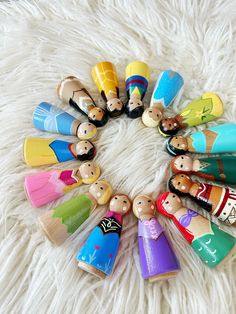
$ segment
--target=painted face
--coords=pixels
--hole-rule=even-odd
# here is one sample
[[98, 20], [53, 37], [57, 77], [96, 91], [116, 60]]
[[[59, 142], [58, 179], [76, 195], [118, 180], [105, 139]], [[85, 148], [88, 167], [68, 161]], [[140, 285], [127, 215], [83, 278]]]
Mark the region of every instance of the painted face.
[[176, 174], [178, 175], [174, 175], [170, 180], [174, 188], [179, 191], [183, 193], [189, 193], [189, 191], [193, 183], [191, 179], [187, 175], [183, 174]]
[[154, 217], [156, 208], [155, 205], [154, 201], [149, 196], [145, 195], [139, 195], [134, 199], [133, 206], [133, 211], [136, 217], [140, 219], [150, 219], [150, 218]]
[[193, 167], [193, 159], [191, 157], [184, 155], [180, 155], [173, 159], [171, 165], [172, 170], [174, 173], [187, 172], [187, 173], [192, 171]]
[[134, 97], [130, 99], [128, 103], [130, 111], [134, 110], [135, 108], [143, 106], [143, 104], [141, 100], [137, 97]]
[[76, 144], [76, 154], [78, 159], [81, 160], [88, 160], [92, 159], [95, 155], [96, 151], [95, 147], [91, 142], [87, 141], [80, 141], [80, 142]]
[[85, 122], [80, 124], [77, 131], [77, 135], [81, 140], [92, 139], [96, 137], [97, 133], [97, 129], [95, 125], [91, 123], [87, 122]]
[[95, 163], [91, 162], [84, 162], [79, 168], [80, 173], [84, 183], [86, 184], [90, 184], [96, 181], [100, 175], [100, 169]]
[[156, 107], [148, 107], [150, 108], [146, 108], [142, 116], [142, 120], [145, 126], [150, 127], [156, 127], [158, 126], [160, 121], [162, 117], [162, 112]]
[[187, 140], [182, 136], [176, 136], [171, 139], [170, 143], [174, 148], [182, 150], [187, 151], [188, 147]]
[[98, 204], [103, 205], [107, 203], [111, 197], [112, 193], [112, 189], [110, 185], [107, 181], [103, 180], [99, 180], [91, 185], [89, 189], [89, 193], [97, 200]]
[[174, 135], [179, 131], [180, 127], [177, 120], [174, 118], [165, 118], [160, 121], [159, 126], [160, 133], [161, 133], [166, 136]]
[[111, 100], [107, 101], [107, 108], [109, 112], [112, 112], [116, 110], [118, 111], [122, 111], [123, 105], [123, 104], [120, 99], [116, 98], [112, 98], [114, 99], [109, 99]]
[[181, 201], [179, 197], [176, 194], [169, 192], [167, 198], [161, 202], [162, 208], [169, 214], [174, 214], [179, 209], [183, 206]]
[[93, 107], [90, 111], [89, 109], [88, 117], [92, 120], [101, 121], [103, 118], [105, 114], [104, 110], [98, 107]]
[[127, 213], [130, 209], [131, 207], [131, 203], [127, 195], [123, 194], [117, 194], [113, 196], [110, 202], [110, 204], [109, 209], [114, 212], [119, 213], [123, 215]]

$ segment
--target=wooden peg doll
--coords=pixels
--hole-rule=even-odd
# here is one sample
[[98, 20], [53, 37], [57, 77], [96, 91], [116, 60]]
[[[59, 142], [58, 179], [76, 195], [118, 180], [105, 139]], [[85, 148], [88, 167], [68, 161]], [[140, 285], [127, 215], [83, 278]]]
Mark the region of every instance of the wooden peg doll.
[[134, 199], [133, 206], [133, 211], [135, 216], [139, 219], [138, 228], [138, 238], [140, 261], [142, 275], [144, 279], [149, 279], [150, 282], [154, 282], [158, 280], [164, 279], [168, 279], [172, 277], [175, 277], [180, 270], [179, 262], [174, 252], [169, 240], [166, 236], [164, 231], [162, 227], [159, 223], [155, 215], [156, 207], [154, 202], [149, 196], [145, 195], [139, 195]]
[[100, 222], [93, 230], [83, 245], [78, 253], [76, 258], [78, 262], [78, 267], [102, 279], [111, 274], [114, 265], [118, 250], [120, 241], [120, 237], [122, 229], [122, 224], [123, 216], [130, 210], [131, 206], [131, 202], [126, 194], [115, 194], [112, 198], [110, 202], [109, 209], [105, 216]]
[[62, 110], [58, 107], [52, 105], [46, 102], [41, 102], [36, 108], [33, 114], [33, 123], [36, 128], [45, 131], [53, 133], [57, 133], [65, 135], [73, 135], [77, 137], [82, 140], [90, 140], [95, 138], [97, 134], [97, 129], [95, 125], [89, 122], [84, 122], [82, 123], [77, 119], [68, 113]]
[[171, 168], [174, 173], [179, 173], [192, 174], [214, 181], [221, 181], [225, 183], [232, 184], [236, 184], [236, 156], [227, 156], [211, 157], [195, 159], [189, 156], [185, 155], [181, 155], [174, 158], [171, 162]]
[[96, 105], [93, 99], [85, 87], [81, 83], [77, 77], [70, 76], [63, 79], [58, 86], [57, 90], [59, 98], [63, 100], [66, 104], [67, 103], [75, 109], [88, 117], [88, 120], [98, 127], [100, 127], [106, 124], [108, 120], [108, 115], [106, 111]]
[[158, 129], [160, 133], [164, 136], [172, 136], [176, 134], [180, 129], [184, 129], [190, 127], [196, 126], [215, 120], [223, 114], [223, 104], [219, 96], [215, 93], [207, 92], [209, 93], [204, 93], [201, 97], [189, 103], [179, 114], [172, 118], [165, 118], [160, 121]]
[[137, 118], [141, 116], [144, 110], [144, 106], [142, 102], [147, 90], [148, 85], [148, 81], [150, 77], [150, 70], [147, 64], [143, 62], [139, 61], [135, 61], [128, 64], [126, 68], [125, 76], [126, 84], [126, 90], [128, 98], [128, 101], [125, 107], [125, 112], [129, 118]]
[[194, 181], [191, 178], [184, 174], [176, 174], [171, 177], [169, 181], [169, 187], [170, 191], [175, 193], [179, 195], [190, 195], [194, 201], [211, 214], [215, 216], [220, 220], [224, 222], [229, 225], [236, 225], [236, 192], [235, 190], [218, 186]]
[[112, 187], [107, 181], [103, 180], [99, 180], [91, 185], [88, 193], [84, 193], [72, 198], [72, 199], [47, 212], [39, 218], [39, 223], [42, 230], [50, 241], [56, 245], [60, 245], [81, 226], [84, 221], [89, 217], [98, 205], [102, 205], [106, 204], [110, 200], [112, 193]]
[[199, 131], [190, 135], [185, 137], [181, 136], [174, 136], [169, 138], [166, 145], [167, 152], [171, 155], [175, 156], [185, 154], [186, 152], [197, 153], [206, 153], [210, 154], [225, 153], [231, 153], [236, 152], [236, 124], [232, 123], [227, 123], [225, 124], [217, 125], [213, 127], [206, 129], [203, 131]]
[[116, 117], [120, 115], [123, 111], [123, 104], [119, 98], [119, 93], [118, 80], [116, 70], [114, 65], [110, 62], [104, 61], [106, 62], [101, 62], [96, 64], [92, 69], [92, 77], [101, 95], [106, 103], [108, 112], [111, 117]]
[[145, 126], [150, 127], [157, 127], [163, 115], [163, 111], [173, 103], [177, 96], [182, 94], [184, 82], [183, 77], [178, 73], [171, 70], [166, 70], [161, 72], [159, 76], [155, 85], [151, 99], [150, 107], [146, 108], [142, 116], [142, 120]]
[[25, 139], [24, 146], [24, 158], [27, 165], [33, 166], [48, 165], [75, 159], [78, 159], [82, 161], [89, 160], [93, 159], [96, 153], [95, 146], [91, 142], [87, 141], [81, 141], [77, 143], [71, 143], [66, 141], [48, 138], [29, 137]]
[[193, 210], [185, 207], [179, 197], [175, 194], [169, 192], [165, 192], [158, 197], [157, 202], [157, 207], [159, 212], [168, 217], [171, 218], [183, 236], [191, 246], [195, 252], [200, 258], [204, 264], [211, 268], [214, 268], [221, 263], [228, 254], [233, 252], [236, 243], [236, 239], [234, 237], [220, 229], [217, 225], [210, 221]]
[[78, 169], [74, 170], [73, 169], [67, 170], [55, 170], [33, 174], [25, 177], [24, 185], [26, 194], [29, 200], [34, 207], [40, 207], [53, 201], [59, 198], [65, 194], [73, 189], [78, 187], [82, 184], [91, 184], [99, 178], [100, 174], [100, 168], [94, 163], [89, 161], [82, 164]]

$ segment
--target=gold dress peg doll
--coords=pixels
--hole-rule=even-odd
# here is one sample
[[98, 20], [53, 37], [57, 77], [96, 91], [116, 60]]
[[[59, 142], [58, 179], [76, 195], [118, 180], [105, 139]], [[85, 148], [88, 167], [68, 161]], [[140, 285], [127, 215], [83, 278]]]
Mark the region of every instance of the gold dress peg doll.
[[118, 80], [116, 70], [114, 65], [110, 62], [105, 61], [103, 62], [97, 63], [92, 69], [92, 77], [101, 95], [106, 103], [108, 112], [111, 117], [116, 117], [120, 115], [123, 111], [124, 107], [123, 108], [123, 104], [119, 98], [119, 93]]

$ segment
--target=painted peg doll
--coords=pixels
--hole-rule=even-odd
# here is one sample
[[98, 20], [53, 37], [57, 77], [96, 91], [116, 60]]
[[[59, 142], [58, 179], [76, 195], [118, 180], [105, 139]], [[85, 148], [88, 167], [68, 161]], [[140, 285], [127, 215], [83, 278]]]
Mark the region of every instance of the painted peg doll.
[[78, 159], [82, 161], [89, 160], [93, 159], [96, 153], [95, 146], [91, 142], [87, 141], [81, 141], [77, 143], [71, 143], [66, 141], [47, 138], [29, 137], [25, 139], [24, 146], [24, 158], [27, 165], [33, 166], [48, 165], [71, 160]]
[[108, 112], [111, 117], [116, 117], [120, 115], [123, 111], [123, 104], [119, 98], [119, 93], [118, 80], [116, 71], [115, 66], [110, 62], [108, 62], [104, 61], [106, 62], [101, 62], [95, 65], [92, 69], [92, 77], [101, 95], [106, 103]]
[[89, 161], [82, 164], [78, 169], [74, 170], [73, 169], [67, 170], [55, 170], [33, 174], [25, 177], [24, 185], [26, 194], [29, 200], [34, 207], [40, 207], [49, 203], [59, 198], [65, 194], [73, 189], [78, 187], [82, 184], [91, 184], [99, 178], [100, 174], [100, 168], [94, 163]]
[[210, 221], [193, 210], [185, 207], [179, 197], [175, 194], [169, 192], [165, 192], [158, 197], [157, 202], [157, 207], [159, 212], [168, 217], [171, 218], [183, 236], [191, 246], [195, 252], [200, 258], [204, 264], [211, 268], [214, 268], [221, 263], [228, 254], [233, 252], [235, 247], [236, 241], [234, 237], [220, 229], [217, 225]]
[[148, 81], [150, 77], [150, 70], [147, 64], [143, 62], [139, 61], [135, 61], [128, 64], [126, 68], [125, 75], [126, 86], [126, 90], [128, 98], [128, 101], [125, 107], [125, 112], [129, 118], [137, 118], [141, 116], [144, 110], [144, 106], [142, 102], [146, 92], [148, 85]]
[[36, 128], [45, 131], [53, 133], [58, 133], [64, 135], [73, 135], [77, 137], [82, 140], [90, 140], [95, 138], [97, 134], [97, 129], [95, 125], [89, 122], [84, 122], [82, 123], [74, 117], [68, 113], [62, 110], [58, 107], [52, 105], [46, 102], [41, 102], [36, 108], [33, 114], [33, 123]]
[[87, 115], [89, 121], [98, 127], [100, 127], [106, 124], [108, 120], [108, 114], [101, 108], [96, 105], [93, 99], [89, 93], [77, 78], [73, 76], [70, 76], [63, 79], [58, 86], [57, 91], [59, 98], [63, 100], [66, 104], [67, 103], [75, 109], [85, 115]]
[[61, 245], [69, 236], [73, 234], [92, 213], [98, 205], [103, 205], [107, 203], [111, 197], [112, 193], [112, 189], [110, 185], [107, 181], [103, 180], [99, 180], [91, 185], [88, 193], [84, 193], [72, 198], [72, 199], [47, 212], [39, 218], [39, 223], [43, 232], [51, 242], [57, 245]]
[[131, 206], [131, 202], [127, 195], [121, 194], [115, 194], [112, 198], [110, 202], [109, 209], [105, 216], [100, 222], [93, 230], [81, 248], [76, 258], [78, 262], [78, 267], [100, 278], [104, 279], [106, 276], [111, 274], [115, 261], [119, 247], [123, 216], [130, 210]]
[[165, 118], [160, 121], [159, 126], [159, 132], [164, 136], [172, 136], [176, 134], [180, 129], [184, 129], [190, 127], [196, 126], [215, 120], [223, 114], [223, 104], [219, 96], [214, 93], [204, 93], [199, 99], [194, 100], [187, 105], [179, 114], [172, 118]]
[[167, 152], [171, 155], [175, 156], [185, 154], [186, 152], [197, 153], [206, 153], [210, 154], [225, 153], [231, 153], [236, 152], [236, 124], [232, 123], [227, 123], [225, 124], [217, 125], [213, 127], [206, 129], [203, 131], [199, 131], [190, 135], [186, 137], [180, 136], [174, 136], [169, 138], [166, 145]]
[[157, 127], [163, 115], [163, 111], [173, 103], [176, 98], [181, 96], [183, 89], [184, 81], [182, 76], [178, 73], [174, 71], [170, 70], [166, 70], [161, 72], [159, 76], [155, 85], [151, 99], [150, 106], [149, 108], [146, 108], [142, 116], [142, 120], [145, 126], [150, 127]]
[[235, 190], [218, 186], [199, 182], [192, 181], [191, 178], [184, 174], [176, 174], [171, 177], [169, 181], [169, 187], [170, 191], [175, 193], [179, 195], [190, 195], [194, 201], [211, 214], [215, 216], [220, 220], [224, 222], [229, 225], [236, 225], [236, 192]]
[[172, 277], [175, 277], [180, 270], [179, 262], [167, 237], [162, 227], [155, 216], [156, 207], [154, 202], [149, 196], [145, 195], [139, 195], [134, 199], [133, 206], [133, 211], [135, 216], [139, 219], [138, 228], [138, 238], [140, 261], [142, 275], [144, 279], [149, 279], [150, 282], [154, 282], [158, 280], [164, 279], [168, 279]]
[[236, 184], [236, 156], [227, 156], [211, 157], [195, 159], [189, 156], [185, 155], [181, 155], [174, 158], [171, 163], [171, 168], [174, 173], [179, 173], [192, 174], [214, 181], [219, 181], [230, 184]]

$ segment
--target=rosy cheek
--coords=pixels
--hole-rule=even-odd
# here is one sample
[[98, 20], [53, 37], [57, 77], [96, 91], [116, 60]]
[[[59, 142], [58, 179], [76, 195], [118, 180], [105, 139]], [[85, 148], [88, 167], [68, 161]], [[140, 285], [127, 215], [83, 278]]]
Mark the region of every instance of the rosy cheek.
[[137, 210], [138, 212], [142, 212], [142, 208], [139, 207]]
[[102, 193], [98, 192], [96, 193], [97, 197], [100, 197], [102, 195], [100, 194]]
[[151, 209], [153, 210], [154, 209], [154, 205], [151, 205]]
[[184, 148], [185, 148], [185, 144], [182, 144], [181, 147]]
[[183, 186], [182, 185], [181, 190], [185, 190], [186, 188], [187, 187]]
[[126, 211], [127, 209], [127, 207], [125, 205], [123, 208], [123, 211]]

